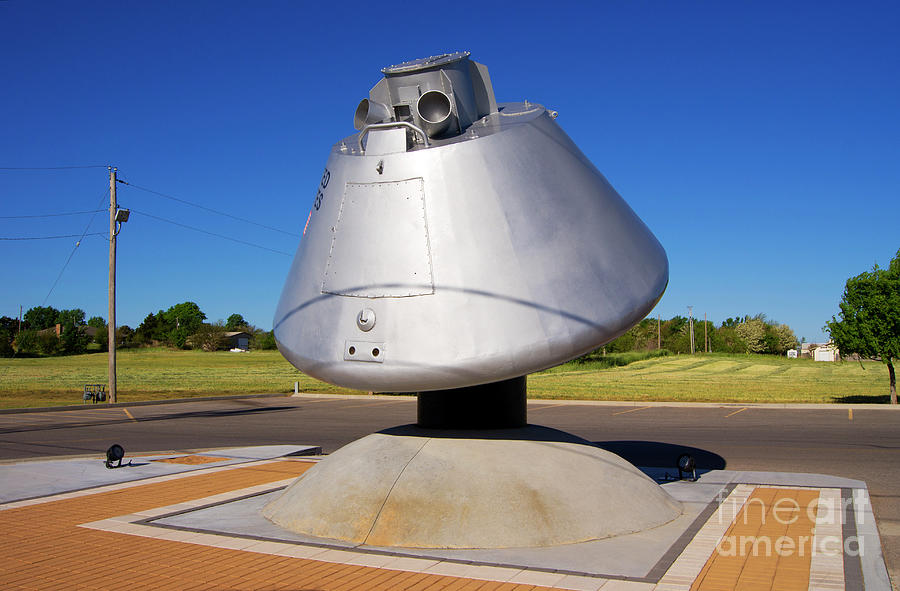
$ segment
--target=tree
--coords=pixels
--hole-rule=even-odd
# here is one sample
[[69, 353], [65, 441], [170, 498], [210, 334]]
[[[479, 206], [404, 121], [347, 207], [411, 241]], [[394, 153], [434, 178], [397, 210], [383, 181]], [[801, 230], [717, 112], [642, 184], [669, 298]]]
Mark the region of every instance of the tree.
[[236, 313], [229, 316], [226, 321], [225, 326], [226, 331], [239, 331], [246, 330], [249, 325], [245, 320], [242, 315]]
[[227, 342], [225, 335], [226, 327], [221, 321], [211, 324], [202, 324], [198, 330], [191, 337], [191, 345], [196, 349], [198, 348], [208, 352], [216, 351], [225, 346]]
[[151, 313], [146, 316], [135, 332], [134, 339], [141, 344], [150, 344], [156, 341], [164, 340], [164, 328], [162, 322], [162, 317], [164, 313], [161, 310], [157, 316]]
[[117, 327], [116, 332], [116, 338], [117, 348], [128, 348], [135, 345], [135, 331], [128, 325], [122, 325]]
[[163, 315], [165, 321], [171, 328], [168, 335], [167, 341], [172, 345], [180, 348], [184, 347], [187, 339], [199, 329], [206, 317], [197, 304], [189, 301], [171, 306]]
[[634, 327], [622, 335], [610, 342], [606, 344], [604, 348], [610, 353], [625, 352], [634, 350], [638, 348], [636, 338], [636, 327]]
[[712, 350], [717, 352], [738, 353], [744, 353], [748, 350], [747, 345], [741, 338], [738, 333], [736, 328], [740, 323], [730, 326], [726, 326], [723, 322], [723, 326], [716, 330], [711, 337], [711, 344]]
[[18, 320], [3, 315], [0, 319], [0, 357], [11, 357], [14, 355], [13, 342], [15, 336], [18, 331]]
[[105, 319], [99, 316], [94, 316], [87, 320], [87, 326], [95, 329], [95, 333], [93, 338], [93, 342], [99, 345], [100, 351], [108, 351], [108, 327]]
[[15, 354], [12, 345], [12, 334], [4, 328], [0, 328], [0, 357], [11, 357]]
[[[97, 329], [97, 330], [94, 336], [94, 342], [98, 345], [101, 352], [107, 352], [109, 343], [109, 336], [107, 327], [104, 326], [102, 329]], [[119, 342], [117, 338], [117, 344]]]
[[59, 355], [61, 348], [61, 339], [56, 335], [55, 331], [45, 329], [36, 333], [36, 347], [39, 354], [46, 356]]
[[763, 319], [759, 317], [755, 317], [746, 319], [735, 327], [736, 333], [745, 344], [747, 352], [760, 353], [766, 350], [765, 336], [766, 334], [766, 325]]
[[18, 332], [18, 320], [7, 316], [2, 316], [0, 319], [0, 330], [5, 330], [8, 334], [13, 335]]
[[879, 358], [888, 366], [891, 404], [897, 404], [896, 377], [893, 361], [900, 358], [900, 250], [898, 250], [888, 269], [881, 269], [876, 265], [873, 270], [848, 279], [840, 304], [840, 321], [834, 317], [825, 327], [840, 352], [870, 358]]
[[253, 348], [261, 350], [272, 350], [277, 349], [277, 345], [273, 331], [260, 331], [253, 334]]
[[797, 346], [798, 341], [792, 329], [787, 324], [781, 324], [774, 328], [777, 339], [777, 348], [776, 353], [784, 355], [788, 350]]
[[737, 317], [733, 318], [730, 317], [723, 321], [720, 327], [725, 328], [736, 328], [738, 324], [742, 323], [741, 317]]
[[28, 310], [24, 316], [24, 322], [28, 328], [37, 331], [49, 328], [54, 327], [58, 320], [59, 310], [52, 307], [48, 307], [36, 306]]
[[62, 325], [72, 324], [76, 326], [81, 326], [85, 324], [85, 312], [80, 309], [75, 309], [67, 310], [65, 309], [58, 312], [55, 322]]
[[683, 349], [683, 345], [689, 337], [685, 337], [688, 329], [688, 318], [677, 315], [672, 318], [661, 323], [660, 332], [661, 336], [662, 348], [673, 352], [680, 353], [689, 350], [689, 343], [687, 349]]
[[18, 333], [15, 339], [15, 346], [17, 354], [21, 356], [26, 355], [34, 355], [38, 353], [37, 338], [37, 331], [29, 329], [24, 329]]
[[193, 329], [198, 328], [206, 318], [206, 316], [196, 303], [188, 301], [170, 307], [165, 313], [165, 317], [168, 322], [175, 325], [175, 329], [183, 327]]
[[85, 352], [89, 339], [83, 330], [85, 315], [85, 311], [77, 309], [65, 309], [58, 311], [54, 324], [60, 325], [60, 332], [57, 345], [54, 347], [48, 340], [44, 339], [44, 335], [40, 335], [39, 341], [42, 345], [42, 352], [47, 355], [56, 354], [79, 354]]
[[206, 316], [196, 303], [188, 301], [172, 306], [167, 310], [161, 310], [155, 314], [151, 313], [146, 316], [143, 321], [133, 333], [133, 342], [137, 344], [150, 344], [156, 342], [163, 342], [179, 348], [184, 347], [188, 338], [198, 330], [206, 318]]
[[59, 343], [58, 351], [64, 354], [80, 354], [85, 352], [90, 339], [84, 331], [82, 326], [76, 324], [69, 319], [64, 318], [65, 322], [61, 323], [61, 333], [58, 339]]

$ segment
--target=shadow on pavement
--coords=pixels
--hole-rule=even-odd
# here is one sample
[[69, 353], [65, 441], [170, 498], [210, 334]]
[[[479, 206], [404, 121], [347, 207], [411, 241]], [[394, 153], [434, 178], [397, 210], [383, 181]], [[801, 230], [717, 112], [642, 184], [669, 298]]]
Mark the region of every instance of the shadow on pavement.
[[832, 397], [832, 400], [837, 403], [852, 404], [890, 404], [890, 395], [851, 395], [849, 396]]
[[690, 454], [694, 458], [698, 472], [726, 469], [726, 461], [722, 456], [707, 450], [689, 446], [651, 441], [612, 441], [592, 442], [567, 432], [543, 426], [530, 424], [525, 427], [500, 429], [435, 429], [421, 428], [414, 424], [408, 424], [381, 430], [379, 433], [388, 435], [456, 439], [524, 440], [542, 442], [555, 442], [570, 443], [602, 448], [619, 456], [636, 466], [677, 469], [677, 459], [684, 454]]
[[698, 471], [723, 470], [726, 466], [726, 462], [723, 457], [713, 452], [698, 448], [661, 442], [645, 441], [629, 441], [613, 441], [593, 442], [599, 447], [616, 454], [637, 466], [650, 467], [663, 467], [676, 469], [678, 458], [683, 454], [688, 454], [694, 457]]

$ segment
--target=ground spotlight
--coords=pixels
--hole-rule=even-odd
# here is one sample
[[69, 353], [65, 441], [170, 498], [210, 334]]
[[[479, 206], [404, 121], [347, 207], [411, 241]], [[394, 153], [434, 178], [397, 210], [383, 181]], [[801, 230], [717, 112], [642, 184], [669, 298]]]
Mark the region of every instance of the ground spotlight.
[[690, 474], [693, 481], [697, 481], [696, 472], [696, 464], [694, 458], [689, 454], [685, 453], [678, 457], [677, 464], [679, 475], [679, 479], [685, 480], [685, 474]]
[[[113, 444], [106, 452], [106, 460], [105, 464], [108, 469], [118, 468], [122, 466], [122, 460], [125, 454], [124, 448], [118, 444]], [[112, 465], [115, 461], [116, 465]]]

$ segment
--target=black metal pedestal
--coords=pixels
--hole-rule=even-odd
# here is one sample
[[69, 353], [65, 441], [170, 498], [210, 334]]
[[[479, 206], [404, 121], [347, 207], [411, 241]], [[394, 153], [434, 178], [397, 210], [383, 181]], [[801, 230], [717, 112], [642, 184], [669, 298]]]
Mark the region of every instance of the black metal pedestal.
[[455, 429], [484, 429], [524, 427], [527, 423], [526, 396], [526, 377], [522, 376], [508, 380], [464, 388], [422, 392], [417, 393], [418, 400], [417, 425], [424, 428]]

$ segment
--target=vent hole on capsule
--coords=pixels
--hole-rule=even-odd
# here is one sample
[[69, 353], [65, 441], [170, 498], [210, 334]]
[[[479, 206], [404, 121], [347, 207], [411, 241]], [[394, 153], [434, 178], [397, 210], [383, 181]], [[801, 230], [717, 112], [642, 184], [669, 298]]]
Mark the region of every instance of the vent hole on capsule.
[[394, 105], [395, 118], [399, 121], [406, 121], [411, 120], [411, 110], [409, 105]]
[[348, 353], [351, 355], [355, 355], [356, 351], [355, 347], [354, 346], [350, 346], [348, 350]]
[[377, 358], [380, 353], [380, 350], [377, 348], [373, 348], [372, 351], [372, 356]]

